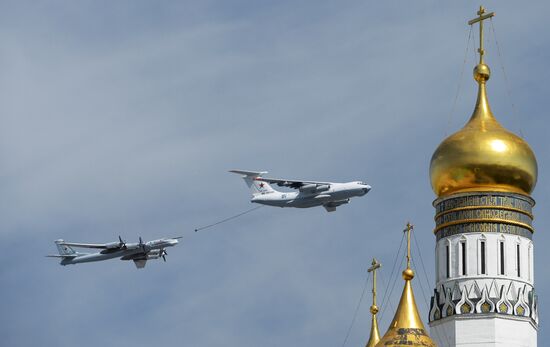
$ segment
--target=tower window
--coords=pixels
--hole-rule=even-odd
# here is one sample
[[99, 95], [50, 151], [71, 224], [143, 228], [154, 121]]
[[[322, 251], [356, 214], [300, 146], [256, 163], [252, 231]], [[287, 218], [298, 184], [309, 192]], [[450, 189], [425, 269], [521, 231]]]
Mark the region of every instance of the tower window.
[[516, 253], [517, 271], [517, 276], [520, 277], [521, 277], [520, 260], [520, 246], [518, 243], [516, 246]]
[[450, 276], [450, 246], [448, 245], [446, 245], [446, 278], [449, 278]]
[[466, 275], [466, 244], [463, 240], [463, 242], [460, 242], [461, 254], [461, 273], [463, 276]]
[[480, 244], [480, 259], [481, 263], [480, 266], [481, 274], [486, 274], [486, 243], [485, 241], [481, 241]]
[[527, 247], [527, 278], [530, 282], [531, 278], [531, 273], [533, 270], [533, 264], [531, 263], [533, 256], [533, 246], [531, 245], [530, 244], [528, 249]]
[[505, 273], [505, 261], [504, 246], [504, 242], [502, 241], [499, 242], [500, 254], [500, 275], [504, 275]]

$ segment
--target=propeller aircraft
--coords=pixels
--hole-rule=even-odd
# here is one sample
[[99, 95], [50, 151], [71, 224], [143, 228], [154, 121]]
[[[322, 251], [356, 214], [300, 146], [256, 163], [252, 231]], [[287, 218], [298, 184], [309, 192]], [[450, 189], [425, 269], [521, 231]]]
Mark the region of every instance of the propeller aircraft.
[[[147, 260], [162, 258], [166, 263], [166, 257], [167, 253], [165, 248], [174, 246], [178, 244], [178, 239], [183, 237], [166, 238], [150, 241], [144, 243], [139, 236], [139, 243], [126, 243], [119, 235], [119, 241], [102, 244], [76, 243], [66, 242], [60, 239], [55, 241], [59, 254], [55, 255], [48, 255], [47, 257], [61, 258], [60, 265], [69, 265], [90, 262], [101, 261], [116, 258], [123, 260], [133, 260], [137, 268], [141, 268], [145, 267]], [[100, 249], [100, 251], [93, 253], [84, 253], [76, 252], [72, 247], [95, 249]]]

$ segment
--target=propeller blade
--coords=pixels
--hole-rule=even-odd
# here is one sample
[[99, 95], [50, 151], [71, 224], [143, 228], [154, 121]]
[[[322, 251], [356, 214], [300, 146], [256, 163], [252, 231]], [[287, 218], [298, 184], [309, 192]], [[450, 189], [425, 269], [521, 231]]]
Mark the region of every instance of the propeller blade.
[[165, 262], [166, 262], [166, 258], [164, 254], [162, 257], [164, 261]]

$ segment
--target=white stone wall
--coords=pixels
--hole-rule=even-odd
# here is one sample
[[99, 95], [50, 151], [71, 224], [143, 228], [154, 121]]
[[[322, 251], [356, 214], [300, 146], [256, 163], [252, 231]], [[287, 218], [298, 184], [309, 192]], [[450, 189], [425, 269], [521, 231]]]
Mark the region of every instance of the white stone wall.
[[537, 330], [528, 318], [508, 317], [495, 314], [488, 315], [469, 317], [454, 316], [440, 320], [431, 324], [430, 335], [435, 341], [438, 347], [457, 347], [461, 346], [466, 347], [533, 347], [537, 346]]
[[[440, 347], [466, 346], [471, 347], [537, 347], [538, 308], [532, 297], [534, 291], [533, 242], [528, 238], [509, 234], [495, 233], [464, 233], [440, 239], [436, 244], [435, 252], [436, 260], [436, 302], [440, 305], [432, 305], [430, 312], [430, 334]], [[485, 241], [485, 274], [482, 273], [480, 242]], [[504, 242], [504, 274], [501, 273], [500, 250], [500, 242]], [[461, 242], [466, 245], [465, 274], [462, 273], [462, 261]], [[447, 278], [447, 269], [446, 248], [448, 244], [450, 252], [449, 262], [450, 272]], [[518, 277], [517, 269], [517, 245], [520, 249], [520, 273]], [[490, 312], [482, 311], [482, 302], [491, 302]], [[498, 306], [506, 303], [507, 311], [501, 314]], [[472, 308], [466, 313], [462, 312], [462, 308]]]
[[[533, 243], [529, 238], [512, 235], [496, 233], [466, 233], [441, 239], [437, 242], [435, 251], [436, 255], [436, 286], [451, 281], [459, 279], [463, 280], [471, 278], [482, 279], [501, 279], [514, 280], [534, 286]], [[481, 274], [481, 257], [480, 244], [482, 240], [486, 242], [486, 274]], [[461, 267], [462, 259], [462, 254], [460, 250], [460, 242], [465, 242], [466, 246], [466, 275], [462, 275]], [[505, 250], [504, 276], [500, 274], [500, 248], [499, 243], [504, 240]], [[449, 245], [450, 253], [450, 277], [446, 278], [446, 246]], [[520, 277], [517, 276], [517, 262], [516, 258], [517, 244], [520, 248]]]

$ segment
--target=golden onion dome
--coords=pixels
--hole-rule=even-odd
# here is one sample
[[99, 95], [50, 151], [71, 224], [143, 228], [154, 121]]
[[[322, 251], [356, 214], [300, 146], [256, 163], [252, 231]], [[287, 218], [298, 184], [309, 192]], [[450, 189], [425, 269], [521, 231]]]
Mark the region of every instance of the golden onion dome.
[[430, 165], [430, 175], [432, 187], [437, 196], [443, 196], [458, 192], [473, 191], [488, 191], [511, 192], [529, 195], [534, 188], [537, 180], [537, 164], [535, 156], [528, 143], [518, 136], [510, 132], [500, 125], [491, 112], [486, 93], [486, 83], [490, 76], [489, 66], [481, 62], [474, 68], [474, 79], [480, 84], [477, 99], [474, 111], [470, 119], [464, 127], [444, 140], [433, 154]]

